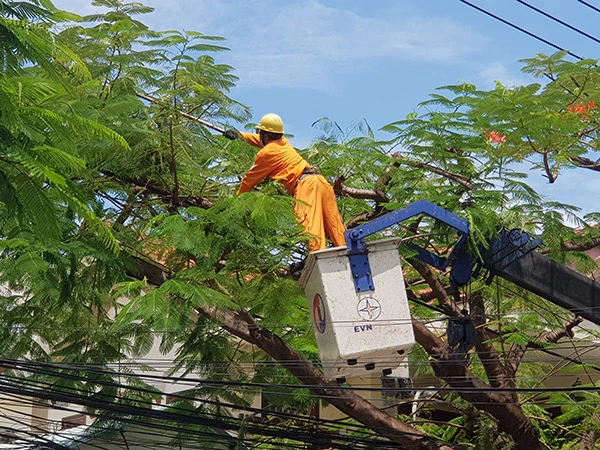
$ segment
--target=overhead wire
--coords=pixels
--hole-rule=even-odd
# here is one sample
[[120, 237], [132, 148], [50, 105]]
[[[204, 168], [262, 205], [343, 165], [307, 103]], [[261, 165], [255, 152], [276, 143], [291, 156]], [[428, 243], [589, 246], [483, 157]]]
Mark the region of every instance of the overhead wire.
[[[52, 395], [58, 396], [57, 400], [63, 401], [67, 401], [72, 400], [76, 404], [80, 404], [84, 406], [93, 407], [97, 406], [99, 408], [103, 407], [111, 410], [115, 408], [110, 408], [115, 405], [109, 402], [105, 405], [99, 404], [101, 405], [96, 404], [99, 402], [92, 402], [88, 401], [85, 397], [64, 398], [65, 395], [69, 395], [73, 394], [73, 390], [67, 388], [63, 386], [62, 389], [58, 389], [55, 387], [51, 387], [44, 389]], [[27, 381], [17, 377], [8, 377], [12, 379], [14, 385], [21, 385], [23, 388], [28, 387], [32, 389], [36, 387], [41, 388], [46, 384], [41, 382], [36, 384], [31, 381]], [[0, 383], [0, 391], [6, 390], [6, 383]], [[21, 392], [22, 395], [28, 395], [32, 393], [29, 389]], [[142, 392], [146, 392], [147, 390], [140, 388], [132, 388], [132, 390], [136, 390]], [[303, 416], [295, 415], [295, 418], [301, 418], [306, 419]], [[274, 431], [269, 432], [271, 433], [265, 432], [262, 433], [269, 435], [269, 434], [273, 435]], [[102, 396], [97, 393], [93, 395], [97, 398]], [[151, 403], [142, 401], [141, 404], [147, 403], [149, 406]], [[257, 410], [264, 414], [265, 414], [265, 410]], [[195, 399], [201, 402], [205, 399]], [[275, 434], [274, 437], [282, 437], [277, 434]], [[43, 398], [49, 394], [43, 394]], [[99, 383], [104, 385], [108, 383], [105, 382], [103, 383]], [[82, 393], [87, 396], [87, 392]], [[6, 373], [3, 377], [7, 378]], [[247, 427], [251, 429], [252, 425]], [[146, 411], [145, 407], [142, 411]], [[315, 421], [311, 417], [311, 421]], [[372, 442], [371, 438], [368, 442]], [[290, 427], [287, 425], [286, 429]], [[185, 412], [189, 412], [186, 409]]]
[[[313, 327], [312, 321], [307, 320], [290, 323], [261, 323], [261, 325], [272, 330], [277, 329], [281, 329], [287, 331], [291, 331], [295, 328], [302, 327]], [[30, 332], [59, 330], [64, 331], [79, 331], [84, 332], [93, 331], [97, 332], [99, 328], [85, 327], [27, 327], [23, 330]], [[442, 321], [452, 317], [440, 308], [436, 309], [425, 302], [418, 300], [418, 297], [409, 297], [410, 300], [441, 314], [433, 318], [422, 320]], [[145, 332], [158, 335], [167, 334], [171, 332], [182, 332], [182, 329], [174, 328], [169, 329], [161, 328], [141, 330], [135, 330], [136, 335], [139, 336]], [[537, 314], [537, 311], [525, 311], [508, 312], [503, 314], [495, 314], [494, 317], [499, 317], [503, 316], [518, 317], [529, 314]], [[575, 313], [584, 312], [593, 312], [600, 311], [600, 306], [590, 306], [588, 307], [575, 308], [571, 311]], [[411, 319], [407, 318], [387, 319], [384, 323], [405, 325], [410, 323]], [[352, 320], [332, 320], [327, 323], [339, 325], [344, 325], [351, 326], [357, 322]], [[133, 334], [131, 331], [122, 331], [118, 332], [112, 331], [111, 333], [115, 336]], [[212, 329], [213, 325], [198, 325], [198, 328]], [[13, 327], [4, 326], [0, 326], [0, 329], [13, 329]]]
[[[57, 435], [69, 434], [69, 439], [74, 442], [83, 444], [84, 443], [89, 447], [98, 448], [102, 450], [108, 450], [107, 448], [90, 442], [86, 439], [73, 435], [72, 435], [67, 431], [63, 432], [56, 432]], [[164, 431], [170, 431], [179, 433], [183, 431], [180, 427], [174, 427], [164, 425], [160, 427], [161, 431], [154, 432], [153, 429], [144, 430], [144, 436], [164, 436]], [[225, 437], [218, 434], [207, 432], [199, 432], [194, 430], [194, 437], [204, 437], [213, 441], [217, 438], [225, 439]], [[121, 419], [121, 422], [137, 425], [149, 425], [144, 421], [131, 420], [131, 418], [127, 418], [125, 419]], [[49, 430], [45, 430], [40, 427], [34, 427], [38, 434], [34, 434], [38, 443], [41, 434]], [[18, 421], [14, 417], [10, 417], [10, 419], [23, 425], [27, 425], [33, 427], [33, 425]], [[36, 417], [20, 411], [14, 411], [15, 414], [20, 414], [29, 417]], [[52, 408], [63, 409], [65, 408], [60, 408], [55, 403]], [[71, 408], [70, 410], [79, 413], [83, 412], [80, 410], [75, 410]], [[23, 397], [13, 396], [20, 399], [23, 405]], [[103, 428], [98, 425], [92, 426], [98, 429]], [[23, 432], [23, 430], [15, 430], [14, 428], [11, 430], [16, 431]], [[39, 403], [31, 401], [32, 404], [37, 404]], [[5, 397], [10, 394], [4, 394]], [[48, 439], [42, 437], [46, 441]], [[155, 443], [152, 447], [156, 447]], [[192, 436], [189, 432], [188, 435]]]
[[[559, 406], [569, 404], [572, 402], [558, 402], [556, 401], [552, 402], [548, 402], [547, 400], [543, 402], [547, 406]], [[482, 405], [489, 404], [492, 402], [474, 401], [473, 404]], [[591, 406], [595, 406], [597, 403], [597, 399], [588, 403]], [[443, 391], [443, 388], [437, 388], [433, 391], [439, 391], [437, 390]], [[440, 401], [435, 401], [430, 400], [429, 402], [434, 403], [440, 403]], [[582, 405], [586, 402], [580, 400], [578, 404]], [[451, 402], [441, 402], [451, 405]], [[348, 428], [348, 426], [344, 424], [343, 428]], [[517, 402], [512, 402], [515, 404], [519, 404], [518, 400]], [[414, 390], [423, 390], [423, 389], [419, 389], [415, 388]], [[433, 389], [425, 389], [431, 391]], [[130, 423], [131, 421], [129, 418], [128, 420]], [[262, 433], [265, 434], [270, 434], [268, 433]], [[420, 402], [423, 403], [423, 401]]]
[[[38, 441], [42, 440], [45, 442], [51, 442], [49, 439], [43, 436], [49, 430], [34, 424], [34, 421], [40, 421], [46, 418], [29, 414], [24, 411], [8, 408], [4, 405], [1, 411], [8, 411], [12, 413], [11, 417], [3, 414], [6, 420], [9, 420], [17, 424], [22, 426], [22, 428], [11, 428], [11, 432], [23, 433], [27, 433], [27, 428], [31, 429], [33, 438]], [[110, 450], [104, 447], [94, 444], [89, 444], [90, 447], [102, 450]], [[17, 418], [17, 416], [23, 416], [28, 419], [34, 419], [29, 422], [25, 422]], [[77, 437], [73, 437], [72, 440], [78, 443], [84, 443], [85, 441], [81, 440]], [[21, 400], [21, 405], [24, 405], [23, 398], [15, 395], [14, 398]], [[71, 411], [80, 413], [82, 411], [76, 410], [71, 408]], [[4, 398], [10, 396], [10, 394], [3, 394]]]
[[[145, 407], [141, 408], [129, 405], [114, 405], [108, 402], [103, 403], [92, 401], [86, 396], [65, 396], [64, 391], [47, 390], [43, 393], [41, 389], [33, 390], [22, 387], [16, 390], [20, 395], [37, 396], [62, 401], [69, 401], [87, 406], [96, 407], [107, 411], [120, 413], [118, 419], [120, 421], [129, 422], [128, 416], [146, 417], [152, 419], [162, 419], [195, 425], [203, 425], [215, 428], [228, 429], [234, 428], [241, 429], [242, 425], [239, 419], [224, 421], [221, 415], [219, 420], [215, 419], [208, 420], [197, 416], [169, 413], [165, 411], [152, 410]], [[299, 441], [310, 442], [319, 441], [319, 439], [311, 439], [314, 433], [306, 432], [305, 428], [289, 427], [268, 427], [249, 424], [245, 426], [248, 432], [276, 437], [292, 439]], [[11, 387], [3, 382], [0, 386], [0, 391], [11, 391]], [[343, 441], [347, 438], [334, 436], [332, 441]], [[353, 444], [361, 443], [359, 438], [352, 438]], [[14, 385], [27, 384], [16, 380]], [[354, 448], [352, 447], [338, 446], [338, 448]], [[378, 440], [367, 440], [374, 443]]]
[[[554, 357], [562, 359], [563, 361], [567, 361], [574, 364], [583, 365], [585, 364], [580, 357], [576, 359], [568, 356], [562, 355], [552, 350], [545, 348], [541, 348], [529, 349], [532, 350], [542, 352]], [[430, 305], [425, 302], [420, 302], [418, 299], [412, 298], [411, 299], [409, 294], [409, 300], [419, 302], [423, 306], [430, 308], [435, 311], [443, 313], [445, 316], [445, 312], [443, 309]], [[507, 287], [504, 287], [514, 295], [517, 295], [523, 299], [528, 300], [527, 298], [523, 296], [518, 292]], [[600, 367], [594, 364], [589, 365], [593, 370], [600, 371]], [[523, 358], [519, 358], [519, 362], [533, 362]], [[488, 328], [488, 331], [499, 335], [495, 330]], [[597, 344], [591, 344], [591, 348], [594, 349], [597, 347]], [[484, 359], [481, 361], [484, 362]]]
[[[24, 430], [21, 432], [21, 436], [18, 441], [19, 445], [22, 445], [24, 442], [28, 444], [36, 442], [40, 444], [44, 443], [54, 450], [72, 450], [71, 447], [64, 446], [55, 442], [47, 437], [38, 435], [30, 431]], [[0, 436], [4, 436], [9, 438], [14, 434], [12, 429], [4, 426], [0, 426], [0, 431], [1, 430], [7, 430], [7, 434], [3, 435], [1, 431], [0, 432]], [[29, 440], [25, 437], [26, 435], [29, 439]]]
[[[544, 388], [542, 391], [548, 392], [548, 389]], [[297, 386], [297, 387], [301, 387], [303, 388], [307, 386], [302, 385], [301, 386]], [[443, 391], [443, 387], [442, 389], [438, 389], [439, 391]], [[457, 391], [454, 389], [449, 389], [452, 391]], [[382, 390], [379, 388], [377, 388], [377, 390]], [[289, 385], [286, 385], [286, 387], [289, 387]], [[129, 374], [124, 374], [127, 375], [131, 375]], [[564, 387], [563, 389], [560, 390], [564, 390]], [[395, 390], [398, 391], [398, 389]], [[530, 390], [529, 390], [530, 392], [532, 391]], [[538, 391], [540, 391], [539, 389]]]
[[[342, 447], [333, 447], [336, 448], [344, 448]], [[368, 448], [372, 448], [374, 447], [370, 447]], [[398, 447], [393, 447], [396, 448]], [[379, 448], [378, 446], [377, 448]]]
[[[553, 45], [547, 41], [544, 40], [540, 38], [537, 39], [539, 39], [546, 43], [546, 44]], [[306, 388], [306, 386], [302, 385], [298, 386], [291, 386], [295, 388], [298, 387]], [[567, 53], [571, 54], [571, 55], [581, 59], [580, 57], [570, 52]], [[461, 0], [462, 2], [470, 5], [471, 6], [469, 3], [463, 0]], [[543, 392], [550, 392], [546, 388]], [[564, 50], [556, 46], [554, 47], [561, 50]], [[524, 3], [524, 4], [526, 3], [519, 0], [519, 3]], [[520, 31], [526, 32], [528, 34], [525, 30], [520, 29]], [[559, 355], [556, 356], [564, 358], [563, 356]], [[496, 391], [498, 391], [498, 389], [493, 389]], [[543, 391], [534, 391], [537, 392], [541, 392]], [[382, 389], [378, 389], [376, 390], [380, 390]], [[518, 26], [517, 29], [519, 29]], [[203, 381], [206, 382], [206, 380]], [[581, 2], [584, 3], [586, 2]], [[478, 9], [480, 8], [475, 8]], [[539, 350], [540, 350], [540, 349], [536, 349]], [[543, 352], [543, 349], [541, 349], [542, 350]], [[285, 385], [288, 386], [290, 385]], [[580, 1], [582, 0], [578, 0]]]
[[466, 0], [458, 0], [461, 2], [509, 26], [554, 48], [560, 51], [564, 51], [568, 54], [579, 60], [583, 60], [582, 57], [546, 39], [539, 36], [534, 33], [527, 30], [499, 16], [490, 12], [485, 9], [478, 6]]
[[[544, 389], [544, 391], [548, 391], [548, 389]], [[481, 402], [477, 402], [475, 403], [481, 404]], [[453, 391], [455, 391], [455, 389], [450, 389]], [[443, 389], [437, 389], [440, 390], [445, 390]]]
[[582, 0], [576, 0], [580, 3], [581, 3], [586, 6], [600, 13], [600, 9], [591, 4], [586, 1]]
[[589, 34], [550, 14], [528, 3], [523, 0], [516, 0], [517, 2], [550, 19], [578, 33], [592, 40], [597, 43], [600, 43], [600, 40]]
[[[565, 358], [563, 355], [558, 355], [554, 352], [550, 352], [546, 351], [546, 352], [554, 357]], [[211, 363], [213, 366], [220, 363], [216, 362], [211, 362], [209, 363], [204, 363], [204, 366], [209, 366]], [[583, 364], [585, 362], [575, 360], [571, 358], [570, 362]], [[326, 361], [321, 361], [325, 367], [332, 362]], [[530, 361], [537, 362], [543, 362], [543, 360], [538, 358]], [[127, 363], [120, 362], [120, 366], [126, 366]], [[535, 349], [544, 352], [546, 349]], [[380, 360], [377, 362], [387, 362], [384, 360]], [[274, 361], [270, 364], [279, 364]], [[264, 362], [261, 364], [269, 364], [268, 362]], [[311, 361], [314, 363], [318, 363], [318, 361]], [[513, 291], [514, 294], [518, 294], [517, 292]], [[230, 364], [227, 362], [223, 364]], [[131, 363], [134, 365], [136, 363]]]
[[[542, 348], [534, 349], [553, 356], [559, 357], [566, 361], [574, 363], [583, 365], [584, 363], [580, 358], [576, 359], [564, 356], [557, 353], [549, 349]], [[519, 296], [523, 300], [527, 302], [531, 302], [528, 298], [522, 295], [516, 290], [512, 289], [507, 286], [503, 288], [514, 295]], [[594, 364], [591, 364], [590, 367], [597, 371], [600, 371], [600, 367]], [[570, 310], [570, 313], [577, 314], [581, 310]], [[554, 311], [547, 309], [548, 312], [554, 315], [555, 313]], [[595, 344], [590, 344], [594, 347], [595, 347]], [[572, 349], [572, 346], [567, 347]]]
[[[554, 357], [567, 358], [562, 355], [559, 355], [554, 352], [550, 352], [543, 349], [535, 349], [544, 352]], [[119, 362], [119, 366], [124, 367], [128, 366], [130, 364], [133, 366], [137, 364], [139, 360], [134, 363]], [[212, 361], [213, 362], [205, 362], [203, 365], [208, 368], [211, 364], [214, 367], [220, 363]], [[534, 362], [544, 362], [539, 357], [534, 360], [530, 360], [522, 359], [523, 361]], [[575, 360], [571, 357], [570, 362], [584, 364], [584, 361], [580, 360]], [[326, 367], [334, 361], [324, 361], [320, 362]], [[271, 362], [263, 362], [260, 364], [279, 364], [275, 361]], [[379, 360], [376, 362], [386, 363], [387, 361], [383, 360]], [[319, 363], [319, 361], [313, 360], [312, 363]], [[225, 362], [224, 364], [230, 364], [230, 362]], [[218, 372], [213, 371], [216, 375]], [[579, 348], [584, 348], [583, 346]], [[442, 318], [441, 320], [446, 318]]]
[[[510, 392], [514, 393], [525, 392], [592, 392], [600, 390], [600, 386], [572, 386], [568, 387], [550, 387], [536, 388], [520, 387], [510, 388], [498, 387], [470, 388], [466, 387], [458, 388], [451, 387], [447, 388], [442, 387], [434, 389], [440, 392]], [[228, 381], [204, 379], [196, 379], [197, 383], [208, 385], [231, 388], [238, 387], [275, 388], [296, 389], [323, 388], [322, 385], [288, 384], [260, 383]], [[126, 387], [132, 390], [145, 393], [156, 393], [155, 391], [143, 388], [73, 375], [68, 375], [63, 372], [56, 372], [56, 376], [72, 378], [73, 380], [86, 381], [92, 381], [99, 385], [110, 387]], [[394, 392], [401, 391], [413, 392], [414, 388], [358, 387], [338, 385], [334, 388], [343, 391], [374, 391], [381, 392], [390, 391]], [[29, 363], [24, 367], [20, 363], [10, 367], [16, 370], [22, 370], [44, 375], [49, 375], [53, 374], [44, 368], [40, 369], [37, 368], [38, 363]], [[0, 366], [8, 367], [5, 362], [1, 362]], [[133, 376], [130, 374], [122, 374], [126, 376]], [[101, 371], [97, 371], [96, 374], [101, 374]], [[208, 401], [208, 402], [217, 404], [217, 402]], [[449, 361], [449, 365], [455, 362]], [[90, 370], [84, 369], [85, 373]], [[187, 399], [184, 395], [182, 398]], [[166, 377], [172, 379], [174, 377]], [[257, 412], [261, 412], [260, 408]]]
[[[146, 372], [131, 372], [143, 365], [151, 365], [156, 374], [173, 368], [168, 359], [163, 360], [149, 359], [141, 359], [134, 362], [123, 362], [119, 365], [124, 371], [113, 371], [112, 374], [133, 375], [142, 379], [162, 376]], [[224, 370], [229, 365], [227, 360], [207, 360], [196, 363], [197, 370], [205, 370], [213, 375], [228, 375], [229, 371]], [[598, 349], [598, 340], [587, 341], [577, 341], [575, 345], [565, 342], [554, 344], [550, 348], [554, 350], [564, 350], [575, 349], [583, 351]], [[332, 367], [339, 364], [339, 360], [329, 359], [315, 359], [307, 358], [296, 361], [286, 361], [285, 367], [303, 367], [306, 362], [325, 367]], [[545, 352], [547, 348], [529, 347], [528, 351], [546, 353], [552, 358], [547, 358], [542, 355], [519, 358], [518, 360], [535, 363], [553, 362], [555, 358], [566, 358], [562, 355]], [[260, 367], [265, 368], [271, 366], [278, 367], [282, 365], [274, 359], [254, 362], [241, 362], [236, 365], [241, 370], [247, 370], [251, 371]], [[371, 358], [368, 359], [380, 363], [395, 363], [399, 366], [403, 363], [396, 358], [384, 357]], [[80, 369], [86, 368], [88, 371], [95, 367], [103, 367], [102, 362], [82, 364]], [[267, 376], [289, 378], [291, 375], [283, 373], [272, 373]], [[430, 364], [414, 360], [415, 367], [427, 366]], [[117, 364], [109, 363], [103, 366], [109, 369]], [[583, 360], [571, 361], [580, 364], [587, 363]], [[194, 378], [188, 377], [189, 382], [193, 382]], [[509, 357], [506, 361], [515, 359]], [[168, 381], [166, 377], [162, 379]]]
[[[302, 385], [299, 387], [303, 387], [303, 388], [307, 386]], [[269, 386], [274, 386], [271, 384], [269, 384]], [[377, 390], [382, 390], [378, 388], [377, 388]], [[557, 355], [560, 357], [561, 357], [561, 355]], [[113, 374], [111, 371], [111, 375]], [[121, 375], [125, 375], [127, 374], [123, 374]], [[286, 385], [284, 386], [288, 386], [290, 385]]]

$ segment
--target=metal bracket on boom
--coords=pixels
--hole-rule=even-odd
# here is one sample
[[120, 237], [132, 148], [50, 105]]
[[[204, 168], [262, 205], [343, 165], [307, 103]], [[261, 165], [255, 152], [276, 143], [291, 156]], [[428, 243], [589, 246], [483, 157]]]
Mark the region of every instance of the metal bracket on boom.
[[496, 271], [500, 271], [512, 263], [518, 260], [542, 244], [541, 238], [533, 238], [527, 233], [520, 229], [513, 229], [509, 231], [503, 228], [499, 230], [499, 236], [491, 241], [489, 250], [484, 256], [484, 265], [490, 272], [490, 276], [488, 280], [488, 285]]
[[496, 236], [489, 241], [489, 248], [480, 247], [481, 260], [469, 254], [466, 244], [469, 233], [469, 225], [467, 221], [429, 202], [423, 200], [387, 214], [356, 228], [346, 231], [345, 237], [356, 293], [375, 290], [368, 257], [368, 247], [364, 240], [368, 236], [419, 214], [425, 214], [450, 226], [459, 232], [460, 237], [449, 255], [445, 258], [412, 244], [407, 244], [416, 251], [418, 259], [441, 270], [445, 270], [451, 265], [450, 280], [454, 286], [464, 285], [483, 268], [489, 270], [488, 284], [497, 275], [589, 320], [600, 325], [600, 284], [589, 278], [533, 250], [542, 244], [542, 240], [534, 237], [519, 229], [508, 230], [501, 228]]
[[[422, 261], [441, 270], [445, 270], [449, 265], [453, 264], [466, 253], [461, 251], [468, 238], [469, 232], [469, 223], [464, 219], [426, 200], [421, 200], [401, 209], [396, 210], [355, 228], [345, 232], [345, 238], [356, 292], [372, 291], [375, 289], [368, 257], [368, 249], [364, 238], [420, 214], [425, 214], [450, 226], [458, 231], [460, 236], [451, 253], [446, 257], [441, 257], [415, 245], [410, 245], [418, 254], [418, 258]], [[459, 278], [470, 280], [471, 272], [468, 264], [468, 278], [466, 273]], [[459, 264], [460, 269], [467, 269], [465, 265]]]

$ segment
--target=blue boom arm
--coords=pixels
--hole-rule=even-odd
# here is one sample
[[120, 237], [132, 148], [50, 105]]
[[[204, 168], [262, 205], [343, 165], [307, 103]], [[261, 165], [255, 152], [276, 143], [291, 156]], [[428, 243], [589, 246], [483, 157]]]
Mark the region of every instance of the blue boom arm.
[[422, 200], [401, 209], [396, 210], [351, 230], [346, 231], [345, 237], [356, 292], [375, 290], [368, 259], [368, 249], [364, 239], [368, 236], [413, 217], [422, 214], [429, 216], [454, 228], [458, 232], [459, 238], [448, 257], [441, 257], [413, 244], [407, 244], [416, 251], [418, 259], [442, 271], [451, 266], [451, 282], [458, 286], [466, 284], [478, 271], [478, 265], [488, 270], [490, 275], [489, 282], [493, 276], [499, 276], [589, 320], [600, 325], [600, 283], [548, 258], [542, 254], [532, 251], [543, 243], [539, 240], [518, 229], [508, 230], [501, 229], [497, 237], [491, 240], [488, 249], [482, 251], [482, 262], [469, 254], [465, 244], [469, 235], [469, 225], [466, 220], [428, 201]]
[[[356, 292], [361, 292], [374, 290], [370, 267], [368, 260], [368, 250], [364, 239], [368, 236], [384, 230], [417, 215], [424, 214], [448, 225], [457, 230], [460, 236], [451, 253], [446, 257], [442, 257], [415, 245], [410, 245], [417, 253], [420, 260], [441, 270], [445, 270], [450, 264], [454, 264], [459, 258], [463, 260], [465, 254], [462, 250], [469, 236], [469, 223], [464, 219], [428, 201], [422, 200], [401, 209], [396, 210], [353, 229], [346, 231], [345, 235]], [[470, 268], [468, 277], [470, 279]], [[458, 266], [463, 267], [463, 263]]]

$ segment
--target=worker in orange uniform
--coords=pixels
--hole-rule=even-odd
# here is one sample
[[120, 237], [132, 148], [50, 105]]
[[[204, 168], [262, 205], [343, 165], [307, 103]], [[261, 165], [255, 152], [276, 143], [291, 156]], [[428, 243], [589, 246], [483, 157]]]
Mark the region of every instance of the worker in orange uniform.
[[231, 129], [224, 132], [225, 137], [232, 140], [239, 138], [252, 145], [260, 148], [255, 158], [254, 164], [245, 175], [237, 192], [239, 194], [250, 191], [267, 176], [282, 183], [290, 194], [299, 201], [294, 203], [294, 210], [298, 221], [304, 228], [307, 234], [313, 237], [308, 244], [309, 253], [326, 248], [326, 237], [330, 238], [335, 246], [345, 246], [345, 226], [340, 215], [332, 186], [328, 182], [316, 169], [303, 159], [290, 143], [283, 135], [284, 129], [283, 121], [278, 115], [270, 113], [262, 117], [255, 133], [246, 133]]

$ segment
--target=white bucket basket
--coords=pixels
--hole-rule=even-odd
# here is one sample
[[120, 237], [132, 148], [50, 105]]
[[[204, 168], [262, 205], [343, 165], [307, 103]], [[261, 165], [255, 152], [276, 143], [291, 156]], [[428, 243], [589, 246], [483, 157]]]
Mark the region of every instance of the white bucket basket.
[[367, 243], [369, 262], [374, 289], [358, 293], [355, 288], [347, 247], [339, 247], [310, 253], [300, 279], [300, 285], [304, 288], [312, 318], [324, 373], [327, 377], [338, 378], [361, 376], [374, 371], [388, 373], [399, 366], [414, 344], [414, 334], [398, 250], [398, 238]]

